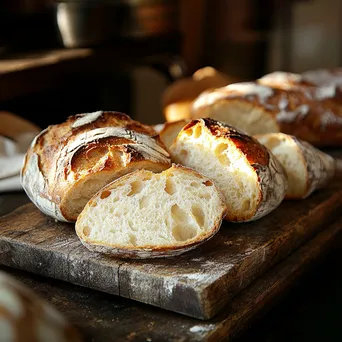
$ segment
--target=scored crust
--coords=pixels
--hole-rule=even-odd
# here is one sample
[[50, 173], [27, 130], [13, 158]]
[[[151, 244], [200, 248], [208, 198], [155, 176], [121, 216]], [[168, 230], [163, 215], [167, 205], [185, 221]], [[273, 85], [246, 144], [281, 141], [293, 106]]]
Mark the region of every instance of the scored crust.
[[[225, 122], [243, 130], [250, 135], [281, 132], [293, 135], [316, 146], [329, 146], [342, 144], [342, 108], [339, 102], [329, 96], [334, 88], [329, 86], [316, 88], [300, 86], [293, 87], [287, 86], [279, 86], [282, 82], [272, 81], [273, 86], [268, 85], [257, 82], [244, 82], [232, 84], [225, 87], [205, 91], [193, 102], [192, 111], [192, 118], [208, 117]], [[293, 79], [289, 78], [287, 85], [291, 83]]]
[[153, 128], [133, 120], [126, 114], [115, 112], [106, 112], [101, 111], [97, 112], [71, 116], [63, 123], [49, 126], [36, 136], [26, 154], [24, 163], [21, 173], [21, 182], [24, 189], [34, 204], [44, 213], [58, 220], [74, 222], [88, 199], [101, 187], [119, 176], [139, 168], [147, 168], [157, 172], [168, 168], [171, 162], [168, 154]]
[[[274, 209], [280, 204], [284, 197], [287, 186], [287, 181], [285, 171], [280, 163], [267, 148], [258, 142], [257, 140], [232, 126], [212, 119], [207, 118], [205, 119], [195, 119], [189, 122], [180, 132], [170, 148], [170, 153], [173, 160], [193, 168], [212, 179], [224, 194], [226, 199], [227, 209], [227, 214], [225, 218], [230, 221], [249, 221], [258, 219], [265, 215]], [[244, 210], [240, 209], [232, 210], [230, 194], [232, 183], [236, 183], [243, 182], [243, 177], [240, 173], [240, 167], [250, 169], [249, 175], [253, 178], [253, 185], [258, 188], [257, 193], [257, 197], [255, 206]], [[210, 159], [201, 161], [195, 159], [198, 155], [191, 160], [188, 159], [188, 154], [194, 153], [196, 144], [201, 153], [207, 151], [209, 159], [213, 157], [218, 163], [215, 170], [209, 170], [208, 164]], [[248, 189], [244, 188], [242, 196], [245, 201], [251, 200], [248, 196]], [[196, 141], [200, 137], [205, 144], [198, 145]], [[244, 165], [243, 167], [238, 162], [234, 161], [236, 155]], [[214, 178], [213, 171], [220, 175], [220, 180]], [[228, 146], [233, 146], [227, 154]], [[182, 154], [185, 147], [187, 149], [186, 153]], [[230, 174], [234, 174], [235, 178], [231, 178]], [[194, 137], [196, 142], [191, 141]], [[235, 153], [234, 158], [232, 153]], [[221, 149], [222, 146], [225, 150]]]

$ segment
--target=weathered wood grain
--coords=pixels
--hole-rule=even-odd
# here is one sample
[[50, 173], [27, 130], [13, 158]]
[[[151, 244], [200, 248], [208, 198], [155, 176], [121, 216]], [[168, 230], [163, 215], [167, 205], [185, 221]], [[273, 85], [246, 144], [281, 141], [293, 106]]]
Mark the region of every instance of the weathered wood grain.
[[195, 250], [173, 258], [157, 260], [133, 261], [116, 259], [106, 256], [89, 252], [79, 241], [74, 231], [74, 225], [59, 223], [43, 215], [31, 204], [26, 205], [0, 219], [0, 264], [24, 270], [128, 298], [201, 319], [209, 319], [215, 316], [232, 298], [273, 265], [287, 256], [320, 231], [339, 214], [342, 207], [342, 187], [335, 184], [324, 190], [317, 192], [305, 200], [299, 202], [291, 201], [283, 202], [280, 207], [268, 216], [253, 223], [235, 224], [223, 224], [219, 233], [209, 242]]
[[291, 293], [290, 289], [299, 282], [307, 271], [315, 269], [327, 253], [333, 247], [337, 249], [336, 241], [341, 240], [342, 219], [325, 229], [288, 257], [273, 267], [237, 295], [215, 318], [205, 321], [200, 320], [150, 306], [135, 301], [48, 278], [43, 278], [34, 274], [25, 272], [12, 268], [0, 266], [0, 269], [15, 277], [53, 305], [73, 324], [77, 327], [85, 338], [85, 342], [156, 341], [160, 342], [225, 341], [236, 340], [237, 334], [246, 332], [249, 326], [261, 318], [281, 300]]

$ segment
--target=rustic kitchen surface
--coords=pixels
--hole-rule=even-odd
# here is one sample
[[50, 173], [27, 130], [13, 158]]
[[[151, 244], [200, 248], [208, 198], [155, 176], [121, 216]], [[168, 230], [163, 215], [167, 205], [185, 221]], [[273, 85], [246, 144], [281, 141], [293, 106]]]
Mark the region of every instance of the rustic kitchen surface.
[[[119, 259], [95, 253], [87, 249], [76, 236], [73, 223], [59, 222], [44, 214], [34, 205], [15, 178], [8, 183], [3, 175], [13, 164], [0, 161], [0, 270], [17, 280], [61, 313], [65, 319], [77, 329], [83, 341], [236, 341], [329, 341], [342, 339], [340, 326], [342, 297], [341, 255], [342, 237], [342, 149], [338, 146], [326, 146], [321, 150], [339, 160], [336, 175], [330, 183], [304, 199], [284, 201], [271, 213], [253, 222], [240, 224], [224, 221], [218, 233], [203, 245], [176, 257], [141, 260]], [[32, 123], [30, 135], [50, 125], [62, 122], [70, 115], [101, 110], [116, 110], [128, 113], [134, 118], [151, 125], [164, 123], [162, 94], [166, 88], [187, 76], [187, 86], [198, 88], [192, 94], [181, 87], [171, 106], [188, 120], [189, 105], [203, 88], [218, 88], [224, 83], [250, 81], [278, 68], [300, 72], [303, 65], [318, 69], [322, 60], [327, 68], [339, 65], [340, 58], [335, 44], [337, 13], [335, 0], [310, 2], [282, 2], [280, 12], [271, 0], [268, 11], [262, 11], [254, 1], [228, 3], [199, 0], [182, 1], [180, 14], [174, 1], [126, 1], [132, 8], [116, 7], [121, 1], [114, 2], [109, 8], [94, 1], [92, 5], [69, 1], [16, 1], [1, 3], [8, 16], [2, 16], [1, 26], [8, 35], [0, 33], [0, 111], [10, 111]], [[227, 73], [200, 86], [200, 76], [193, 72], [211, 62]], [[13, 143], [11, 136], [17, 127], [4, 128], [6, 122], [0, 118], [0, 153]], [[325, 117], [324, 128], [340, 124], [340, 117]], [[309, 56], [300, 46], [302, 28], [311, 39], [306, 39]], [[317, 31], [305, 31], [305, 21], [312, 16]], [[320, 19], [329, 18], [330, 25], [319, 25], [315, 13], [321, 13]], [[330, 38], [324, 44], [318, 38], [328, 34]], [[329, 52], [324, 59], [319, 53], [325, 49]], [[341, 83], [338, 84], [336, 99], [340, 95]], [[292, 38], [286, 34], [293, 27]], [[332, 93], [328, 86], [323, 94]]]
[[[1, 195], [1, 214], [9, 213], [1, 219], [1, 228], [5, 227], [5, 231], [1, 233], [1, 250], [4, 263], [12, 267], [0, 266], [2, 270], [15, 277], [39, 294], [63, 313], [82, 333], [87, 341], [127, 341], [131, 340], [144, 341], [217, 341], [231, 338], [240, 341], [249, 340], [250, 336], [277, 341], [291, 339], [296, 335], [305, 340], [317, 337], [336, 337], [338, 333], [338, 303], [342, 300], [339, 291], [341, 284], [339, 269], [341, 238], [341, 219], [335, 216], [336, 220], [328, 219], [327, 223], [322, 222], [316, 233], [305, 243], [254, 280], [248, 278], [248, 265], [244, 281], [251, 283], [228, 301], [221, 297], [215, 298], [227, 302], [214, 317], [208, 320], [196, 319], [183, 314], [172, 312], [181, 301], [188, 298], [187, 293], [175, 293], [175, 308], [162, 309], [151, 305], [141, 303], [142, 298], [129, 299], [130, 280], [128, 276], [130, 267], [140, 267], [125, 262], [122, 266], [121, 295], [109, 293], [115, 289], [110, 287], [109, 277], [114, 277], [112, 284], [115, 284], [115, 274], [110, 263], [101, 271], [104, 278], [96, 285], [102, 287], [98, 290], [89, 289], [89, 278], [84, 272], [89, 272], [89, 267], [85, 268], [72, 257], [72, 251], [64, 266], [73, 268], [74, 278], [60, 280], [51, 275], [40, 275], [57, 268], [53, 266], [54, 252], [48, 241], [53, 244], [55, 234], [59, 236], [72, 233], [63, 231], [63, 227], [59, 227], [59, 233], [54, 233], [53, 224], [41, 218], [39, 226], [33, 217], [38, 216], [26, 196], [21, 192]], [[220, 258], [220, 253], [204, 248], [171, 264], [175, 274], [189, 271], [189, 263], [196, 263], [201, 266], [196, 272], [212, 274], [215, 269], [216, 260]], [[46, 235], [34, 237], [35, 229], [43, 229]], [[27, 217], [23, 220], [15, 220], [23, 214]], [[210, 255], [210, 262], [204, 256], [207, 251]], [[294, 227], [303, 230], [303, 226], [297, 226], [294, 219]], [[272, 227], [267, 227], [263, 230], [272, 232]], [[230, 282], [234, 281], [236, 273], [231, 276]], [[19, 209], [11, 213], [12, 209], [18, 205]], [[162, 267], [171, 272], [162, 261]], [[80, 283], [84, 286], [73, 285], [73, 282]], [[341, 189], [337, 182], [335, 190]], [[7, 228], [12, 225], [12, 234]], [[58, 269], [62, 269], [64, 265], [58, 265]], [[312, 326], [318, 319], [320, 323]], [[219, 291], [223, 284], [217, 286]]]

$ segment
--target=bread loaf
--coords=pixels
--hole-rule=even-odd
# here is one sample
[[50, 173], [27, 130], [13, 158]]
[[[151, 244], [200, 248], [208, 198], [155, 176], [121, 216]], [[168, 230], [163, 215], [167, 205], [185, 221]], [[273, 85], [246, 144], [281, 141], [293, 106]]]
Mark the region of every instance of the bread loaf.
[[257, 80], [258, 83], [267, 86], [274, 88], [286, 90], [291, 90], [303, 93], [312, 101], [324, 106], [327, 110], [331, 110], [339, 116], [341, 116], [342, 107], [342, 84], [337, 83], [342, 79], [331, 77], [330, 82], [325, 84], [328, 80], [323, 77], [317, 79], [315, 84], [313, 75], [309, 76], [287, 72], [282, 72], [278, 71], [266, 75]]
[[83, 339], [77, 329], [59, 312], [54, 307], [39, 296], [26, 286], [4, 272], [0, 272], [0, 341], [7, 342], [32, 342], [30, 341], [43, 342], [51, 341], [58, 342], [81, 342]]
[[49, 126], [34, 139], [26, 155], [21, 174], [21, 183], [31, 201], [44, 213], [58, 220], [74, 222], [88, 200], [101, 188], [111, 181], [134, 170], [143, 168], [157, 172], [159, 172], [171, 166], [169, 155], [152, 128], [131, 119], [128, 115], [116, 112], [99, 112], [71, 116], [63, 123]]
[[169, 149], [173, 161], [190, 167], [211, 178], [222, 192], [225, 198], [227, 209], [226, 220], [238, 222], [256, 220], [271, 212], [283, 201], [286, 192], [287, 182], [285, 172], [280, 163], [265, 146], [259, 143], [256, 139], [229, 125], [212, 119], [196, 119], [191, 121], [181, 130]]
[[166, 122], [163, 126], [159, 133], [159, 136], [165, 147], [167, 151], [168, 151], [174, 140], [177, 136], [178, 134], [181, 130], [190, 120], [186, 120], [185, 119], [181, 120], [172, 122]]
[[282, 164], [288, 176], [288, 187], [285, 198], [288, 199], [303, 199], [307, 197], [315, 191], [326, 186], [333, 178], [335, 173], [335, 161], [333, 157], [317, 149], [312, 145], [293, 136], [282, 133], [269, 133], [271, 134], [256, 135], [255, 138], [269, 149], [270, 149]]
[[244, 131], [249, 135], [281, 132], [293, 135], [316, 146], [337, 146], [342, 144], [342, 109], [337, 102], [329, 97], [335, 88], [331, 86], [318, 87], [308, 86], [290, 86], [293, 79], [286, 82], [264, 81], [235, 83], [221, 88], [205, 91], [194, 101], [192, 109], [192, 118], [209, 117], [227, 123]]
[[304, 81], [318, 86], [325, 85], [335, 85], [338, 87], [342, 87], [342, 68], [340, 67], [334, 67], [336, 68], [325, 69], [323, 68], [311, 70], [306, 71], [300, 74], [300, 75]]
[[233, 81], [228, 76], [212, 67], [205, 67], [197, 70], [191, 77], [187, 77], [176, 81], [167, 87], [164, 92], [162, 98], [162, 105], [164, 116], [167, 122], [171, 122], [186, 119], [190, 119], [190, 111], [193, 100], [202, 92], [207, 89], [225, 86]]
[[174, 165], [161, 173], [155, 173], [145, 170], [137, 170], [118, 179], [109, 184], [97, 193], [87, 204], [79, 216], [76, 223], [76, 232], [83, 244], [92, 251], [109, 254], [119, 257], [132, 258], [145, 258], [173, 256], [189, 251], [214, 236], [219, 229], [226, 209], [222, 195], [211, 180], [195, 171], [179, 165]]

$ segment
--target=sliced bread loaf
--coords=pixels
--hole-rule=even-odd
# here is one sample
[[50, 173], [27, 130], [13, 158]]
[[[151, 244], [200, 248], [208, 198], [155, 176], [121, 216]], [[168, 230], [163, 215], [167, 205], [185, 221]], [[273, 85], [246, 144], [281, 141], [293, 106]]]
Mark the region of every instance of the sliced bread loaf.
[[124, 176], [110, 183], [95, 195], [87, 204], [79, 216], [76, 223], [76, 232], [82, 242], [89, 250], [113, 255], [118, 257], [135, 258], [165, 257], [181, 254], [194, 248], [214, 236], [220, 228], [226, 209], [222, 195], [210, 179], [191, 169], [178, 165], [174, 165], [161, 173], [155, 173], [145, 170], [139, 170]]
[[310, 144], [293, 136], [281, 133], [268, 133], [270, 134], [256, 135], [255, 137], [258, 141], [270, 149], [282, 164], [288, 176], [288, 187], [285, 198], [288, 199], [302, 199], [307, 197], [314, 191], [327, 185], [334, 176], [335, 172], [335, 161], [333, 157], [319, 150]]
[[264, 216], [276, 208], [284, 198], [287, 186], [286, 174], [281, 164], [268, 149], [252, 137], [227, 124], [211, 119], [197, 119], [189, 122], [180, 132], [169, 149], [173, 161], [190, 167], [211, 178], [224, 195], [227, 207], [226, 220], [241, 222], [255, 220]]
[[44, 213], [58, 220], [74, 222], [88, 200], [101, 188], [113, 180], [132, 171], [143, 168], [158, 172], [171, 167], [170, 157], [153, 128], [131, 119], [128, 115], [122, 113], [98, 111], [98, 112], [75, 115], [71, 116], [64, 122], [46, 127], [33, 141], [26, 154], [24, 164], [21, 171], [21, 183], [30, 200]]

